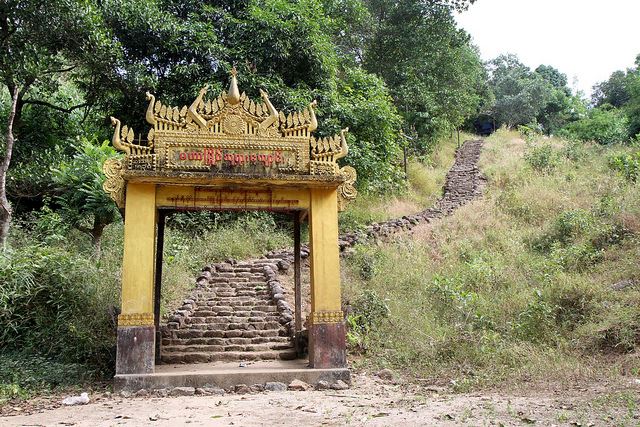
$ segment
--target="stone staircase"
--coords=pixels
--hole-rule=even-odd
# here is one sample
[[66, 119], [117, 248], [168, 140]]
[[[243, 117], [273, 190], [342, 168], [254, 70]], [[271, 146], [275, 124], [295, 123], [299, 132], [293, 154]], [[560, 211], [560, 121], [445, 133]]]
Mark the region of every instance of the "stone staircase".
[[[293, 296], [287, 297], [284, 287], [278, 280], [277, 272], [287, 271], [293, 262], [293, 249], [271, 251], [261, 258], [238, 263], [231, 259], [226, 262], [206, 266], [197, 280], [195, 289], [184, 302], [183, 306], [172, 314], [162, 329], [161, 362], [166, 363], [200, 363], [220, 361], [245, 361], [283, 359], [294, 359], [296, 355], [292, 339], [294, 326], [293, 321], [293, 312], [286, 300], [293, 301]], [[454, 164], [447, 174], [442, 196], [434, 206], [416, 214], [372, 224], [362, 231], [341, 234], [337, 243], [342, 254], [348, 254], [356, 244], [366, 241], [385, 239], [402, 232], [407, 232], [422, 223], [427, 223], [450, 214], [459, 207], [481, 196], [485, 180], [478, 167], [483, 140], [466, 141], [457, 151]], [[301, 249], [301, 259], [309, 257], [309, 248], [304, 244]]]
[[292, 317], [291, 309], [284, 299], [284, 291], [274, 272], [288, 266], [288, 262], [281, 259], [273, 260], [267, 258], [238, 263], [233, 260], [205, 267], [197, 281], [196, 288], [184, 302], [183, 306], [172, 315], [162, 331], [161, 362], [166, 363], [200, 363], [220, 361], [251, 361], [255, 360], [292, 359], [297, 356], [291, 339]]

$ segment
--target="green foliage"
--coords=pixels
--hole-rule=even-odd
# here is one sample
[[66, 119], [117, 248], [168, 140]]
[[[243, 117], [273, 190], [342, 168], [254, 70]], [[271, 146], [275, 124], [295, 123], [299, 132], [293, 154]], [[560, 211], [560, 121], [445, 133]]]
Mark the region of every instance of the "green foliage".
[[589, 111], [588, 116], [566, 125], [559, 134], [570, 139], [575, 139], [583, 141], [592, 141], [602, 145], [624, 142], [628, 140], [628, 121], [627, 117], [617, 110], [606, 107], [599, 107]]
[[553, 86], [539, 74], [531, 72], [529, 68], [522, 64], [515, 55], [501, 55], [488, 63], [490, 78], [490, 84], [495, 97], [495, 104], [493, 108], [493, 113], [498, 125], [505, 124], [509, 127], [533, 122], [544, 109], [552, 98]]
[[364, 67], [383, 78], [390, 89], [398, 109], [405, 119], [405, 134], [412, 136], [411, 147], [420, 154], [428, 152], [430, 146], [445, 133], [462, 125], [466, 118], [477, 113], [486, 94], [485, 76], [478, 52], [470, 45], [468, 35], [457, 27], [450, 8], [447, 2], [424, 2], [413, 0], [403, 2], [367, 1], [374, 23], [372, 33], [365, 46]]
[[[626, 118], [628, 122], [627, 137], [633, 137], [640, 132], [640, 54], [635, 61], [634, 67], [631, 67], [624, 71], [620, 70], [613, 72], [609, 79], [594, 86], [594, 91], [592, 99], [594, 105], [600, 108], [604, 108], [611, 106], [615, 108], [618, 113]], [[628, 138], [619, 138], [625, 140]]]
[[39, 355], [65, 363], [80, 363], [98, 372], [111, 372], [113, 360], [115, 323], [108, 310], [115, 302], [116, 294], [114, 290], [100, 284], [104, 282], [99, 269], [87, 259], [60, 248], [32, 244], [0, 254], [0, 280], [3, 284], [0, 290], [0, 320], [4, 326], [0, 334], [0, 348], [3, 352], [20, 352]]
[[524, 310], [518, 314], [513, 326], [516, 334], [519, 338], [536, 343], [541, 342], [548, 342], [554, 340], [557, 332], [555, 326], [555, 319], [557, 308], [545, 300], [540, 290], [535, 290], [533, 300], [529, 302]]
[[367, 346], [368, 335], [372, 328], [379, 326], [382, 321], [390, 316], [389, 308], [386, 302], [373, 290], [365, 290], [362, 294], [355, 299], [351, 305], [352, 311], [347, 318], [347, 324], [348, 328], [347, 335], [347, 341], [353, 350], [366, 350]]
[[116, 155], [115, 150], [109, 146], [109, 141], [104, 141], [101, 145], [97, 145], [92, 141], [82, 139], [76, 149], [77, 153], [72, 159], [62, 161], [58, 167], [53, 170], [53, 178], [58, 193], [56, 200], [61, 206], [60, 212], [66, 220], [75, 227], [91, 236], [93, 243], [98, 246], [105, 227], [120, 218], [119, 212], [116, 205], [102, 187], [105, 178], [101, 168], [106, 159]]
[[52, 390], [57, 387], [72, 386], [84, 383], [92, 378], [86, 366], [79, 363], [63, 363], [43, 357], [28, 353], [12, 353], [0, 353], [0, 405], [8, 400], [16, 398], [29, 398], [34, 392], [41, 393]]
[[612, 156], [609, 160], [609, 165], [612, 169], [621, 173], [625, 178], [627, 180], [631, 182], [636, 182], [640, 176], [640, 151], [633, 153], [625, 153]]

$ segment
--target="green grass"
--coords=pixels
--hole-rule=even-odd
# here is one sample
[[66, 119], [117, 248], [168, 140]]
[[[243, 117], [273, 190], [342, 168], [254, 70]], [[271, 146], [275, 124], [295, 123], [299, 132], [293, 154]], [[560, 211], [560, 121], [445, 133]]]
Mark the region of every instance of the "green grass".
[[[0, 405], [13, 398], [24, 398], [112, 376], [115, 363], [115, 321], [120, 301], [123, 224], [119, 223], [108, 226], [103, 237], [101, 257], [97, 257], [89, 239], [80, 232], [67, 228], [53, 210], [45, 209], [37, 215], [16, 221], [11, 234], [10, 249], [0, 255], [0, 320], [3, 326], [0, 336]], [[291, 245], [289, 220], [262, 213], [251, 213], [218, 217], [214, 214], [197, 213], [175, 216], [166, 230], [161, 313], [165, 315], [175, 309], [194, 285], [196, 276], [205, 264], [231, 258], [241, 259], [262, 254], [266, 251]]]
[[395, 242], [379, 246], [358, 246], [355, 256], [344, 261], [344, 299], [356, 306], [374, 294], [390, 313], [351, 330], [352, 353], [363, 353], [360, 363], [376, 367], [391, 366], [420, 377], [456, 379], [458, 389], [494, 384], [511, 379], [542, 378], [549, 375], [561, 378], [613, 371], [632, 371], [640, 367], [635, 351], [640, 341], [640, 288], [612, 291], [609, 286], [623, 279], [640, 279], [640, 188], [609, 166], [608, 157], [630, 150], [624, 147], [579, 146], [556, 139], [525, 142], [517, 134], [502, 131], [487, 139], [480, 165], [490, 180], [484, 198], [458, 210], [454, 215]]

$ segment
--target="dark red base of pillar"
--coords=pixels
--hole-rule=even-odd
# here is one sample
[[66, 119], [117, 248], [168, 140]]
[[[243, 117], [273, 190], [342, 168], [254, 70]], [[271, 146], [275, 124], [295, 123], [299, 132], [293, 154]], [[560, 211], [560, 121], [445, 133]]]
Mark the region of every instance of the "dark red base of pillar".
[[155, 326], [127, 326], [125, 327], [118, 327], [117, 336], [116, 375], [123, 374], [140, 374], [153, 373], [155, 365]]
[[343, 368], [347, 366], [346, 357], [346, 347], [345, 326], [343, 321], [339, 323], [324, 323], [311, 325], [309, 332], [309, 365], [313, 368]]

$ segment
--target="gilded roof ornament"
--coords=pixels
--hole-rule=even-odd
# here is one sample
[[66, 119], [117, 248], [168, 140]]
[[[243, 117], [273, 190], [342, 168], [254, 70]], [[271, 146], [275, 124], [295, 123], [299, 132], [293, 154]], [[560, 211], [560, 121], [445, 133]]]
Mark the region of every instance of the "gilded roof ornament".
[[[351, 182], [340, 194], [345, 201], [355, 195], [355, 170], [349, 169], [347, 174], [336, 162], [347, 155], [348, 147], [346, 137], [347, 129], [332, 137], [316, 138], [311, 134], [319, 127], [315, 111], [318, 102], [312, 101], [305, 110], [286, 113], [277, 110], [264, 90], [260, 90], [260, 100], [254, 100], [238, 89], [237, 72], [235, 67], [231, 70], [228, 90], [213, 97], [208, 97], [209, 85], [203, 87], [190, 105], [179, 107], [163, 103], [147, 91], [146, 96], [149, 103], [146, 110], [146, 121], [151, 126], [145, 138], [116, 118], [110, 117], [115, 130], [111, 141], [114, 147], [125, 154], [119, 169], [113, 164], [107, 165], [112, 176], [112, 188], [115, 184], [116, 169], [120, 175], [147, 173], [155, 177], [175, 173], [201, 174], [208, 177], [237, 175], [253, 178], [296, 176], [300, 179], [334, 181], [338, 183]], [[118, 191], [119, 203], [123, 203], [123, 195]], [[112, 197], [116, 197], [115, 192], [111, 190]]]

